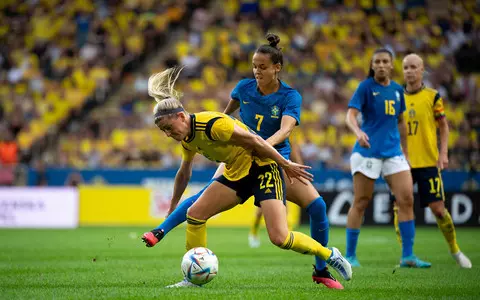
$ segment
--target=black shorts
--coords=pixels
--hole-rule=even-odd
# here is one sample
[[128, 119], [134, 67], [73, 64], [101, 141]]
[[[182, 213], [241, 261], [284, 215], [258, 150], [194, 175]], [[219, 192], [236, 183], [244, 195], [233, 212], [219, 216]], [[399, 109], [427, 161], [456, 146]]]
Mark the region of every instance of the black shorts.
[[[418, 193], [421, 207], [427, 207], [431, 203], [438, 201], [445, 201], [443, 183], [438, 167], [426, 167], [424, 168], [413, 168], [411, 169], [413, 184], [417, 183], [418, 187]], [[393, 194], [392, 197], [394, 199]]]
[[438, 168], [436, 167], [428, 167], [424, 168], [414, 168], [411, 170], [412, 174], [413, 182], [418, 184], [418, 193], [420, 198], [420, 202], [422, 207], [427, 207], [430, 203], [438, 201], [444, 201], [444, 195], [442, 178]]
[[282, 171], [276, 163], [260, 166], [253, 162], [248, 175], [239, 180], [235, 181], [229, 180], [222, 175], [215, 180], [236, 191], [237, 195], [241, 200], [242, 204], [252, 196], [254, 196], [255, 200], [254, 204], [259, 207], [262, 200], [275, 199], [281, 200], [285, 205], [285, 183], [283, 177]]

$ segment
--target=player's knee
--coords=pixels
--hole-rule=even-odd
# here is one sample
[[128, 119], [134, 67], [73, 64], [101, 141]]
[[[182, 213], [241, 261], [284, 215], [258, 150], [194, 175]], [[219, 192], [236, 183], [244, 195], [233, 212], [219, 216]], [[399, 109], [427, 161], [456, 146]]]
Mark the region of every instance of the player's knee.
[[446, 216], [445, 215], [444, 211], [432, 211], [436, 218], [442, 219]]
[[445, 210], [443, 206], [435, 205], [429, 205], [432, 212], [436, 218], [438, 218], [443, 219], [445, 215]]
[[414, 194], [407, 193], [409, 194], [401, 195], [401, 196], [396, 198], [396, 202], [399, 209], [404, 209], [402, 210], [409, 209], [413, 209], [414, 200], [413, 195]]
[[366, 208], [367, 208], [370, 201], [370, 197], [357, 197], [359, 198], [355, 198], [354, 202], [351, 208], [359, 212], [364, 212]]
[[202, 219], [199, 211], [194, 207], [196, 206], [193, 206], [189, 207], [186, 213], [187, 217], [189, 217], [197, 219]]
[[275, 245], [279, 247], [281, 247], [285, 241], [286, 237], [287, 237], [288, 233], [286, 234], [279, 232], [271, 232], [273, 233], [269, 233], [269, 237], [271, 242]]

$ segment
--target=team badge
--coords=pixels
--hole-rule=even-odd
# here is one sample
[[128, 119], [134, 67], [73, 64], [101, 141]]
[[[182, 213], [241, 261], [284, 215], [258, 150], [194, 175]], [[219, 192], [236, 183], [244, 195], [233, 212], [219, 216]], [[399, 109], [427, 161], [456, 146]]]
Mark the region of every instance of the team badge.
[[276, 105], [272, 107], [271, 110], [271, 117], [274, 118], [279, 118], [280, 108], [279, 110], [278, 105], [277, 107]]
[[412, 107], [408, 112], [409, 118], [415, 118], [416, 114], [416, 112]]
[[395, 93], [396, 93], [396, 99], [398, 103], [400, 100], [400, 94], [397, 90]]

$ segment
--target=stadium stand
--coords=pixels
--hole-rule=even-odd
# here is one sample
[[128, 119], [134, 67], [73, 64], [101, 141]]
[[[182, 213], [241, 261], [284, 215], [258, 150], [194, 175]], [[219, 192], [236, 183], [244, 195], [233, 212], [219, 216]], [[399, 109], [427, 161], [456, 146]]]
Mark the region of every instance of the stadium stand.
[[3, 172], [9, 166], [15, 165], [18, 161], [31, 163], [56, 142], [59, 132], [65, 129], [72, 119], [80, 118], [94, 106], [103, 103], [125, 78], [134, 71], [144, 60], [164, 43], [169, 29], [182, 23], [192, 4], [185, 1], [99, 1], [2, 1], [0, 15], [3, 24], [0, 28], [1, 47], [0, 52], [1, 71], [0, 84], [0, 128], [2, 133], [0, 147], [0, 160]]
[[[263, 43], [267, 30], [279, 34], [286, 62], [281, 75], [282, 79], [302, 92], [303, 100], [302, 125], [294, 132], [294, 140], [299, 143], [307, 163], [316, 168], [330, 168], [349, 170], [349, 155], [356, 138], [347, 129], [344, 122], [347, 103], [359, 82], [366, 76], [370, 57], [377, 47], [386, 46], [395, 52], [395, 81], [402, 82], [401, 62], [404, 55], [415, 51], [425, 58], [428, 86], [437, 89], [446, 100], [446, 113], [451, 126], [450, 143], [450, 169], [477, 170], [480, 164], [479, 148], [480, 113], [480, 67], [465, 58], [478, 56], [480, 41], [480, 11], [475, 1], [439, 1], [449, 9], [440, 10], [428, 1], [367, 0], [213, 1], [208, 7], [199, 5], [199, 1], [161, 1], [161, 5], [139, 1], [108, 1], [117, 5], [98, 5], [88, 1], [65, 1], [63, 5], [1, 4], [4, 8], [2, 18], [9, 18], [9, 28], [1, 28], [1, 38], [9, 43], [2, 43], [2, 111], [7, 120], [1, 123], [11, 133], [19, 149], [25, 150], [48, 132], [61, 132], [49, 146], [36, 153], [19, 158], [26, 162], [39, 158], [48, 164], [80, 168], [128, 166], [169, 168], [178, 165], [180, 149], [153, 126], [151, 118], [153, 103], [145, 91], [149, 73], [179, 64], [186, 66], [180, 83], [186, 109], [190, 111], [211, 110], [222, 111], [229, 99], [229, 93], [240, 78], [251, 77], [251, 57], [257, 46]], [[180, 23], [183, 19], [185, 25], [161, 63], [152, 64], [144, 57], [160, 45], [150, 43], [167, 34], [168, 21]], [[120, 83], [129, 86], [129, 92], [113, 104], [109, 98], [113, 86]], [[2, 162], [12, 150], [6, 135], [0, 149]], [[94, 98], [98, 108], [85, 114], [89, 98]], [[207, 160], [199, 158], [196, 168], [212, 166]], [[148, 64], [146, 70], [133, 72], [135, 66], [142, 63]], [[54, 13], [60, 17], [50, 21]], [[17, 26], [23, 22], [29, 26]]]

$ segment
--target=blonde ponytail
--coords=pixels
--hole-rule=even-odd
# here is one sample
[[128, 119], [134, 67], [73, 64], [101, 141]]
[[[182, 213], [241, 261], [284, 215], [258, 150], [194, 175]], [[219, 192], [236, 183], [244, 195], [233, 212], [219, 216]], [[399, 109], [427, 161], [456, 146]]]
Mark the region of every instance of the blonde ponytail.
[[182, 105], [179, 99], [182, 95], [182, 93], [174, 89], [175, 83], [179, 76], [181, 71], [183, 68], [175, 68], [169, 68], [162, 72], [154, 74], [148, 79], [148, 94], [155, 99], [157, 103], [154, 108], [154, 117], [156, 122], [160, 117], [184, 110]]
[[148, 83], [148, 94], [152, 97], [158, 102], [170, 98], [174, 98], [178, 100], [182, 95], [181, 93], [174, 89], [174, 85], [180, 74], [183, 68], [175, 68], [169, 68], [162, 72], [154, 74], [149, 78]]

